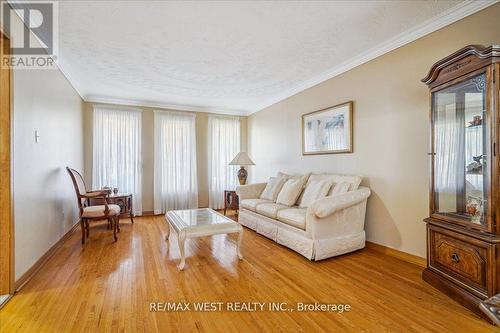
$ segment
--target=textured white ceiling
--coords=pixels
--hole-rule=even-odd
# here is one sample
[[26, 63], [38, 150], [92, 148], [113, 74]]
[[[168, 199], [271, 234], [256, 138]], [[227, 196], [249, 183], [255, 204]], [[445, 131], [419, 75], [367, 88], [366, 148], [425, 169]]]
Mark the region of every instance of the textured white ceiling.
[[461, 1], [399, 1], [213, 2], [105, 1], [60, 1], [59, 14], [59, 65], [84, 99], [89, 100], [243, 114], [258, 110], [312, 84], [318, 78], [352, 59], [372, 50], [417, 27], [461, 4]]

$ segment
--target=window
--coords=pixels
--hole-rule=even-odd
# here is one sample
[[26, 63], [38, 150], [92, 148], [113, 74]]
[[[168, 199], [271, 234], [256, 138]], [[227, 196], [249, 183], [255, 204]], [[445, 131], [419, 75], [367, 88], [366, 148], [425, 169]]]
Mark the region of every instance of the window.
[[240, 152], [240, 121], [238, 117], [209, 116], [209, 159], [210, 163], [209, 172], [209, 207], [216, 209], [220, 209], [224, 207], [224, 190], [234, 190], [238, 183], [237, 174], [237, 167], [228, 165], [231, 160]]
[[155, 127], [155, 153], [154, 176], [154, 210], [155, 214], [165, 213], [167, 210], [197, 208], [198, 204], [197, 170], [196, 163], [196, 149], [195, 118], [195, 114], [160, 111], [155, 111], [154, 117]]
[[142, 215], [141, 144], [141, 111], [137, 110], [101, 107], [95, 106], [93, 112], [93, 155], [92, 182], [93, 188], [97, 189], [106, 186], [118, 188], [120, 193], [131, 193], [133, 196], [133, 212], [138, 215]]

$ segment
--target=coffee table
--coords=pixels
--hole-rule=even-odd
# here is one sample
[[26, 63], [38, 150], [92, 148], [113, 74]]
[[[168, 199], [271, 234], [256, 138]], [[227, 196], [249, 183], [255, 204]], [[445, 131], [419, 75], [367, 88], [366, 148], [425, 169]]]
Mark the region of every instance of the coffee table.
[[177, 266], [179, 270], [183, 270], [185, 265], [185, 239], [190, 238], [208, 236], [220, 234], [238, 233], [237, 254], [240, 260], [243, 259], [240, 248], [243, 236], [243, 229], [240, 224], [220, 214], [209, 208], [204, 208], [200, 209], [178, 210], [169, 211], [165, 214], [168, 227], [168, 233], [165, 241], [169, 240], [171, 228], [176, 233], [181, 257], [180, 264]]

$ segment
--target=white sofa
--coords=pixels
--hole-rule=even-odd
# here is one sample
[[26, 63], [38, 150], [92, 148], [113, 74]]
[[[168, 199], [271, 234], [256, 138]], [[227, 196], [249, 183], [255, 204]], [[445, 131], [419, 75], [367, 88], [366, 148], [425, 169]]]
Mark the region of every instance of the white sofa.
[[[325, 197], [313, 202], [306, 208], [300, 208], [296, 206], [288, 207], [269, 200], [259, 198], [268, 183], [260, 183], [240, 186], [236, 189], [240, 202], [239, 223], [301, 254], [311, 260], [320, 260], [354, 251], [365, 247], [365, 235], [364, 226], [367, 200], [370, 195], [370, 188], [359, 186], [362, 177], [354, 177], [354, 183], [347, 192], [339, 194], [329, 194]], [[352, 180], [353, 176], [331, 175], [337, 179]]]

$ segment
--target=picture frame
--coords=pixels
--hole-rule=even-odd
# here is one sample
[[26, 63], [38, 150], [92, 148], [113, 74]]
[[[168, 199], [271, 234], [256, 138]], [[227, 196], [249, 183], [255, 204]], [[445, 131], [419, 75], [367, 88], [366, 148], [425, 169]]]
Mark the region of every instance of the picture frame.
[[344, 103], [336, 105], [323, 109], [315, 111], [302, 115], [302, 154], [307, 155], [330, 154], [349, 153], [353, 153], [353, 101], [349, 101]]

